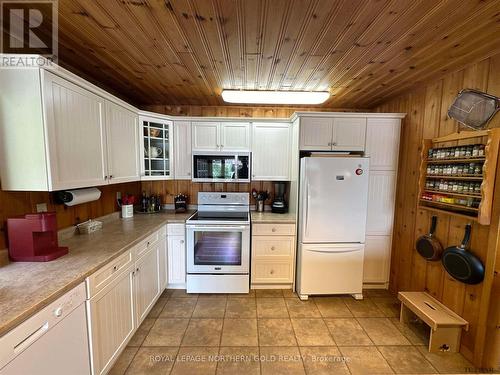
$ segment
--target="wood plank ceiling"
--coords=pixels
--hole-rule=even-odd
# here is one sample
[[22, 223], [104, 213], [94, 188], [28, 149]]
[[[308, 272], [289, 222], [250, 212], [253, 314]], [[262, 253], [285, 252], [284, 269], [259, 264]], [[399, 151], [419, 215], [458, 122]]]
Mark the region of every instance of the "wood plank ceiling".
[[223, 88], [289, 90], [330, 90], [332, 96], [322, 107], [369, 108], [422, 82], [431, 80], [500, 51], [500, 1], [494, 0], [272, 0], [59, 0], [60, 63], [126, 98], [136, 105], [160, 104], [221, 105], [220, 93]]

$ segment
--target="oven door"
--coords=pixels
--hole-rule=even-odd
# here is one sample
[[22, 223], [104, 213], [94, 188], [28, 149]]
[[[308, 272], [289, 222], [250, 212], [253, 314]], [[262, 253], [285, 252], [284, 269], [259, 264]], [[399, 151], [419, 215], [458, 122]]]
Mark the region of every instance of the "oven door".
[[186, 227], [187, 235], [187, 272], [193, 274], [245, 274], [249, 272], [250, 234], [250, 230], [249, 226], [243, 225], [189, 225]]

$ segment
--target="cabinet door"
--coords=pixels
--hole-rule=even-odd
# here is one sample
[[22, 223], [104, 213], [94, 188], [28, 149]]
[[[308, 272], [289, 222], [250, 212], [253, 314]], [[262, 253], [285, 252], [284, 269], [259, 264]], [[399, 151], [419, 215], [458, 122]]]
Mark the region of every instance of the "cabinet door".
[[365, 147], [366, 125], [366, 118], [360, 118], [335, 118], [334, 121], [333, 133], [332, 150], [337, 151], [363, 151]]
[[155, 243], [148, 252], [143, 255], [140, 259], [136, 261], [135, 276], [136, 313], [137, 321], [137, 327], [142, 322], [155, 302], [160, 293], [160, 274], [159, 269], [160, 265], [159, 258], [159, 243]]
[[192, 151], [218, 151], [220, 147], [219, 138], [219, 130], [220, 124], [216, 122], [192, 122]]
[[252, 180], [256, 181], [260, 180], [265, 181], [286, 181], [290, 180], [290, 143], [291, 141], [289, 124], [281, 123], [253, 123], [252, 146]]
[[300, 119], [300, 150], [319, 151], [323, 150], [330, 151], [331, 147], [333, 126], [333, 119], [326, 117], [323, 118], [319, 117], [304, 117]]
[[187, 121], [175, 121], [174, 126], [174, 134], [175, 138], [174, 149], [174, 171], [175, 179], [191, 179], [192, 162], [191, 123]]
[[132, 269], [128, 268], [124, 273], [105, 289], [104, 289], [94, 297], [87, 301], [87, 309], [89, 317], [91, 334], [91, 358], [93, 373], [95, 375], [99, 375], [107, 373], [121, 350], [126, 344], [134, 331], [135, 327], [134, 307], [133, 298], [133, 282]]
[[363, 282], [368, 283], [387, 283], [389, 279], [390, 256], [391, 252], [391, 236], [366, 236], [363, 272]]
[[399, 153], [400, 133], [400, 119], [368, 118], [367, 122], [366, 145], [365, 155], [370, 157], [370, 170], [397, 170], [398, 157]]
[[221, 150], [226, 151], [250, 151], [250, 123], [222, 123], [220, 127], [220, 144]]
[[186, 257], [185, 236], [169, 235], [167, 237], [168, 260], [167, 258], [168, 270], [167, 268], [168, 284], [170, 285], [175, 284], [179, 284], [184, 285], [186, 281]]
[[105, 133], [103, 117], [104, 105], [104, 99], [82, 88], [48, 72], [43, 71], [43, 94], [46, 117], [46, 127], [48, 139], [48, 150], [50, 169], [50, 185], [49, 190], [59, 190], [100, 185], [105, 184], [106, 168], [105, 145]]
[[366, 231], [366, 235], [391, 235], [393, 226], [396, 180], [396, 171], [370, 171], [369, 181], [367, 218]]
[[167, 242], [166, 237], [162, 236], [164, 237], [160, 238], [159, 245], [159, 272], [160, 292], [162, 292], [166, 287], [168, 282], [167, 275], [167, 269], [168, 265], [167, 260]]
[[110, 183], [119, 183], [139, 180], [139, 150], [138, 127], [138, 116], [133, 112], [118, 105], [108, 101], [106, 103], [106, 136], [107, 152], [108, 178]]

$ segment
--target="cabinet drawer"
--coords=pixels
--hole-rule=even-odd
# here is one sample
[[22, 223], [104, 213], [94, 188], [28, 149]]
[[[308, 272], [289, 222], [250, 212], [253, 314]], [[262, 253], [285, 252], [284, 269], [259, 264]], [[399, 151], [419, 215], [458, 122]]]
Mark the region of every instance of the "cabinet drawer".
[[185, 234], [185, 225], [183, 224], [168, 224], [167, 227], [167, 235], [179, 235], [184, 236]]
[[258, 259], [253, 261], [251, 276], [252, 283], [293, 283], [293, 265], [291, 259], [283, 260], [264, 260]]
[[252, 236], [252, 257], [269, 256], [293, 256], [294, 243], [295, 237], [289, 236]]
[[145, 239], [135, 246], [134, 245], [133, 251], [135, 255], [136, 259], [140, 258], [150, 247], [158, 242], [160, 237], [160, 231], [157, 231], [149, 236]]
[[261, 235], [282, 236], [295, 236], [295, 224], [255, 224], [251, 226], [253, 235]]
[[133, 262], [132, 251], [129, 250], [112, 261], [97, 271], [86, 279], [87, 287], [87, 298], [90, 298], [95, 295], [104, 288], [121, 274], [123, 270], [127, 269]]

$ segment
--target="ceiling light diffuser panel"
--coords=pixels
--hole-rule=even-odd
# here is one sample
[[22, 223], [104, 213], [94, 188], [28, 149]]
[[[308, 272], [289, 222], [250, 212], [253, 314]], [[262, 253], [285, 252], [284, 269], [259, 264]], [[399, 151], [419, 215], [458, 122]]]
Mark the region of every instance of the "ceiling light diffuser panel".
[[321, 104], [329, 98], [330, 93], [325, 91], [321, 92], [289, 91], [281, 91], [239, 90], [222, 90], [222, 97], [225, 102], [243, 104], [282, 104], [305, 105]]

